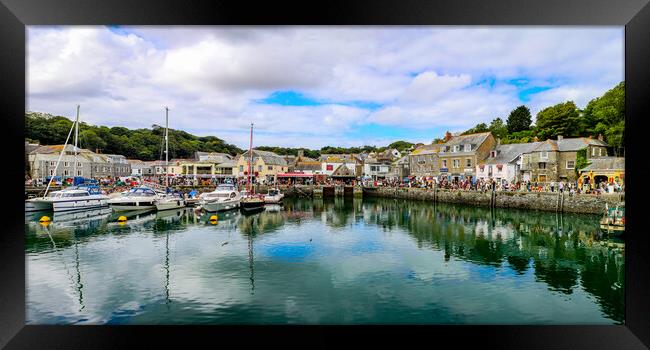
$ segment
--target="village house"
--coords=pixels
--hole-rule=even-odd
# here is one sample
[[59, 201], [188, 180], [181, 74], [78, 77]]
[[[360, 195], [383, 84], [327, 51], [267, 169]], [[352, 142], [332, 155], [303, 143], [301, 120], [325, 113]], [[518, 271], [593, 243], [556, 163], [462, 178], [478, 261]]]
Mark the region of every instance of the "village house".
[[521, 173], [522, 157], [523, 154], [529, 152], [539, 146], [542, 142], [507, 144], [503, 145], [499, 144], [499, 140], [497, 140], [497, 145], [495, 149], [490, 151], [488, 158], [476, 165], [476, 178], [483, 180], [494, 180], [500, 183], [511, 183], [523, 180], [522, 179]]
[[357, 155], [351, 154], [322, 154], [320, 158], [321, 164], [322, 174], [329, 176], [333, 174], [335, 170], [343, 164], [348, 169], [353, 172], [354, 172], [355, 176], [360, 176], [363, 172], [363, 162]]
[[441, 145], [437, 144], [424, 145], [422, 144], [414, 149], [408, 156], [408, 166], [411, 176], [422, 177], [434, 177], [438, 175], [439, 171], [438, 152]]
[[312, 175], [319, 175], [323, 174], [321, 162], [319, 160], [304, 156], [304, 150], [299, 150], [297, 156], [293, 157], [293, 161], [289, 163], [288, 170], [289, 173], [300, 173]]
[[117, 177], [122, 176], [129, 176], [131, 172], [130, 164], [126, 160], [125, 156], [117, 155], [98, 154], [86, 149], [77, 148], [77, 154], [75, 157], [75, 149], [73, 145], [66, 145], [65, 150], [61, 158], [58, 168], [56, 166], [60, 154], [64, 147], [63, 145], [52, 145], [48, 146], [41, 146], [34, 149], [28, 155], [29, 168], [31, 172], [30, 176], [33, 178], [46, 178], [50, 176], [71, 177], [78, 176], [88, 178]]
[[402, 180], [410, 175], [410, 166], [409, 161], [410, 155], [405, 155], [400, 158], [391, 164], [391, 169], [388, 176], [389, 179], [393, 179]]
[[603, 157], [590, 159], [588, 165], [580, 170], [580, 177], [583, 179], [583, 183], [589, 182], [597, 185], [602, 182], [605, 182], [609, 184], [613, 184], [615, 183], [621, 186], [624, 185], [625, 171], [625, 157], [613, 157], [605, 156]]
[[449, 179], [457, 179], [462, 180], [466, 178], [474, 178], [476, 175], [476, 165], [488, 157], [490, 151], [494, 149], [496, 141], [491, 132], [485, 132], [465, 135], [451, 136], [447, 133], [446, 137], [447, 141], [441, 145], [438, 153], [439, 165], [439, 172], [441, 176], [448, 176]]
[[602, 139], [602, 134], [598, 139], [586, 138], [570, 138], [566, 139], [559, 135], [557, 140], [546, 140], [536, 147], [522, 156], [522, 165], [521, 170], [523, 174], [522, 179], [524, 181], [544, 182], [573, 181], [577, 179], [576, 167], [578, 151], [585, 150], [585, 156], [587, 161], [596, 158], [607, 156], [607, 145]]
[[[251, 175], [255, 181], [266, 183], [275, 182], [279, 173], [286, 173], [288, 170], [288, 165], [285, 159], [281, 156], [272, 152], [253, 149], [252, 152], [252, 166], [253, 170]], [[249, 165], [249, 151], [247, 151], [242, 154], [237, 156], [234, 160], [234, 166], [232, 172], [235, 177], [243, 178], [249, 175], [248, 167]]]
[[131, 166], [131, 176], [151, 176], [155, 173], [154, 172], [153, 168], [149, 165], [141, 160], [135, 159], [127, 159], [127, 161]]

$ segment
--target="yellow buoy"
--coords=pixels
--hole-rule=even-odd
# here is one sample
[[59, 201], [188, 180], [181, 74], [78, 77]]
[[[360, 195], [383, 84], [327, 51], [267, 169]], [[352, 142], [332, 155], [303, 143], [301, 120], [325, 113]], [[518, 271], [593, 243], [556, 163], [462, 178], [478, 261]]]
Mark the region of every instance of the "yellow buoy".
[[124, 216], [119, 216], [117, 220], [119, 222], [126, 222], [127, 220], [128, 219]]
[[216, 215], [212, 215], [209, 219], [210, 221], [214, 221], [218, 220], [218, 216]]
[[43, 222], [39, 222], [39, 223], [42, 227], [46, 227], [50, 225], [48, 224], [52, 223], [49, 221], [45, 221]]
[[48, 216], [42, 216], [39, 220], [39, 222], [43, 223], [46, 222], [50, 222], [51, 220], [52, 219]]

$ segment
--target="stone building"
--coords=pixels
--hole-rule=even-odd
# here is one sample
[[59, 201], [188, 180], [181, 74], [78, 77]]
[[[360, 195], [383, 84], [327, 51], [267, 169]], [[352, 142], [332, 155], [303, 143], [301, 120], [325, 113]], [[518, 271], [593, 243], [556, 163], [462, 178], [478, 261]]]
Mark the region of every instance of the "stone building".
[[510, 183], [522, 180], [521, 165], [522, 167], [522, 155], [533, 150], [541, 144], [541, 142], [533, 142], [531, 143], [524, 143], [497, 145], [495, 149], [490, 151], [489, 157], [479, 163], [476, 167], [476, 178], [486, 180], [493, 179], [500, 183], [503, 182]]
[[[272, 152], [252, 149], [252, 176], [254, 180], [264, 183], [270, 183], [276, 181], [278, 173], [286, 173], [288, 170], [288, 165], [285, 159], [281, 156]], [[248, 177], [249, 150], [238, 156], [234, 159], [234, 165], [232, 169], [233, 175], [240, 178]]]
[[451, 179], [457, 179], [474, 178], [476, 175], [476, 165], [488, 157], [490, 152], [496, 145], [496, 141], [491, 132], [478, 133], [465, 135], [451, 136], [447, 134], [445, 143], [441, 145], [438, 153], [439, 165], [439, 172], [441, 176], [447, 176]]
[[597, 185], [601, 182], [606, 182], [610, 184], [616, 183], [620, 185], [624, 185], [625, 173], [625, 157], [612, 157], [606, 156], [599, 158], [592, 158], [587, 166], [579, 170], [580, 172], [580, 176], [583, 180], [583, 183], [587, 181]]
[[544, 182], [573, 181], [577, 179], [577, 174], [576, 167], [578, 151], [586, 150], [586, 160], [607, 156], [607, 145], [602, 139], [601, 135], [599, 139], [583, 138], [572, 138], [566, 139], [559, 135], [557, 140], [546, 140], [529, 152], [523, 154], [521, 170], [523, 174], [522, 180], [527, 180], [539, 182]]
[[360, 176], [363, 172], [363, 161], [358, 155], [352, 154], [322, 154], [320, 158], [321, 164], [322, 174], [326, 175], [331, 176], [337, 168], [344, 164], [346, 168], [352, 170], [356, 176]]
[[87, 178], [100, 178], [126, 176], [131, 176], [131, 169], [130, 165], [124, 156], [116, 155], [99, 154], [85, 149], [78, 148], [76, 157], [75, 150], [73, 145], [66, 145], [58, 167], [56, 165], [62, 150], [64, 149], [64, 145], [52, 145], [48, 146], [40, 146], [29, 153], [28, 158], [32, 178], [44, 178], [54, 175], [64, 177], [70, 177], [79, 176]]
[[435, 177], [438, 175], [439, 171], [438, 152], [441, 146], [440, 144], [431, 144], [429, 145], [421, 145], [415, 148], [408, 156], [408, 166], [410, 175], [418, 177]]

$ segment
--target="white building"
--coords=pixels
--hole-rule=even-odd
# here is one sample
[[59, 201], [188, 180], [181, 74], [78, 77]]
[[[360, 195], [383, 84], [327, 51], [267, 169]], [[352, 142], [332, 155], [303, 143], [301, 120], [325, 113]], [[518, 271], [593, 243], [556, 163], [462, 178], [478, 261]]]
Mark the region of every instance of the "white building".
[[493, 150], [491, 150], [489, 156], [482, 162], [476, 165], [476, 178], [484, 180], [493, 179], [500, 183], [505, 182], [509, 183], [523, 180], [519, 178], [522, 162], [522, 154], [529, 152], [542, 143], [540, 142], [533, 142], [531, 143], [523, 143], [499, 145]]

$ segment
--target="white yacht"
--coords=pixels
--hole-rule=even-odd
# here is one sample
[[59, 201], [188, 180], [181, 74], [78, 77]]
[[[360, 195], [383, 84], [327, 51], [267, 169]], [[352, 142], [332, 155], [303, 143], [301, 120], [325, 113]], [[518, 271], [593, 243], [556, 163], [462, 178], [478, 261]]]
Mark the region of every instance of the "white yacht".
[[162, 194], [157, 192], [150, 188], [141, 186], [133, 188], [126, 194], [118, 197], [113, 198], [108, 200], [108, 203], [114, 211], [121, 211], [142, 210], [155, 209], [157, 201], [162, 198]]
[[159, 210], [178, 209], [186, 206], [185, 198], [179, 193], [170, 193], [166, 194], [156, 201], [155, 205], [158, 211]]
[[285, 195], [281, 193], [279, 189], [270, 189], [266, 195], [264, 195], [264, 200], [265, 204], [276, 204], [281, 203], [284, 196]]
[[85, 186], [76, 186], [62, 190], [51, 192], [47, 197], [39, 197], [26, 200], [25, 205], [25, 211], [49, 211], [58, 212], [63, 211], [82, 210], [95, 209], [107, 206], [109, 198], [100, 191], [99, 187], [95, 186]]
[[233, 184], [220, 184], [214, 191], [201, 194], [199, 198], [199, 202], [204, 209], [209, 212], [224, 211], [238, 208], [240, 204], [241, 196]]

